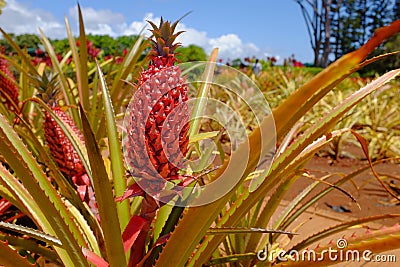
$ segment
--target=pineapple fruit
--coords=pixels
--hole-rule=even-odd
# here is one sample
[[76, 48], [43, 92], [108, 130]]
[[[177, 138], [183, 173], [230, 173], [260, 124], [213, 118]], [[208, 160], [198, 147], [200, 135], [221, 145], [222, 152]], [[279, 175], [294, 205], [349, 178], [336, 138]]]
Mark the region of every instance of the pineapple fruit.
[[18, 88], [16, 80], [12, 72], [10, 71], [8, 62], [5, 58], [1, 57], [0, 58], [0, 95], [2, 103], [11, 111], [15, 111], [19, 104], [19, 88]]
[[[126, 120], [127, 140], [125, 144], [126, 157], [133, 176], [146, 181], [146, 186], [152, 187], [156, 191], [161, 191], [166, 181], [183, 180], [179, 172], [184, 166], [189, 141], [188, 134], [189, 124], [188, 126], [189, 112], [188, 107], [184, 104], [188, 99], [188, 88], [183, 77], [179, 66], [173, 65], [177, 60], [173, 51], [181, 44], [175, 42], [176, 37], [183, 32], [175, 32], [178, 21], [172, 23], [161, 18], [159, 26], [151, 22], [153, 36], [152, 40], [152, 50], [150, 54], [151, 59], [148, 68], [140, 73], [139, 87], [130, 106], [130, 111]], [[144, 160], [147, 156], [149, 160]]]
[[[44, 125], [45, 135], [46, 141], [50, 149], [52, 155], [54, 159], [59, 167], [61, 172], [65, 175], [69, 177], [73, 177], [80, 176], [86, 173], [86, 171], [83, 164], [74, 148], [60, 127], [50, 114], [45, 110], [45, 120]], [[54, 104], [56, 105], [51, 106], [52, 111], [63, 121], [71, 127], [77, 136], [84, 142], [82, 135], [74, 123], [70, 118], [61, 108], [58, 104]]]
[[[77, 152], [61, 128], [48, 111], [44, 111], [45, 118], [44, 125], [45, 139], [51, 154], [63, 175], [71, 179], [76, 189], [81, 200], [87, 203], [94, 215], [98, 218], [98, 211], [93, 189], [85, 168]], [[84, 138], [72, 119], [64, 112], [56, 100], [57, 88], [56, 79], [49, 80], [49, 78], [44, 73], [39, 89], [40, 93], [39, 95], [49, 106], [54, 113], [60, 119], [72, 129], [74, 133], [84, 145]]]
[[[141, 195], [143, 199], [139, 216], [132, 217], [122, 236], [129, 235], [132, 229], [144, 219], [145, 221], [135, 241], [131, 246], [131, 252], [129, 266], [135, 266], [142, 260], [145, 253], [145, 246], [151, 224], [160, 206], [171, 199], [174, 195], [166, 194], [164, 190], [167, 182], [174, 182], [178, 185], [182, 185], [185, 178], [180, 172], [185, 166], [189, 140], [188, 133], [189, 109], [186, 104], [188, 97], [188, 88], [183, 77], [179, 66], [175, 65], [176, 59], [174, 52], [180, 44], [175, 42], [176, 38], [181, 32], [174, 33], [179, 20], [173, 23], [161, 19], [159, 26], [151, 22], [153, 36], [152, 40], [152, 49], [150, 55], [150, 62], [146, 70], [142, 71], [139, 78], [139, 87], [128, 108], [125, 120], [126, 135], [124, 139], [125, 159], [130, 169], [131, 175], [140, 180], [140, 188], [137, 183], [131, 186], [117, 201], [130, 197]], [[162, 200], [156, 196], [163, 196]], [[141, 189], [145, 186], [146, 192]]]

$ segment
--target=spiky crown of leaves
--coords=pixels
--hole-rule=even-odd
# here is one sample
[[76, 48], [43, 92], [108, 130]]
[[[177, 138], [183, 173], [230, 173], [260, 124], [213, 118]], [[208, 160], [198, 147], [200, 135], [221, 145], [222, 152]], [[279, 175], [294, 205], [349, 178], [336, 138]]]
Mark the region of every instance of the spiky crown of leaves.
[[162, 17], [161, 18], [159, 26], [150, 21], [148, 21], [152, 27], [151, 31], [153, 35], [151, 41], [153, 45], [153, 49], [150, 56], [158, 56], [167, 57], [173, 55], [176, 48], [182, 45], [179, 43], [175, 43], [176, 37], [185, 31], [180, 31], [175, 33], [175, 29], [180, 19], [173, 23], [169, 21], [164, 21]]
[[36, 96], [40, 98], [46, 103], [50, 106], [53, 107], [57, 104], [57, 98], [60, 92], [59, 91], [59, 82], [58, 75], [54, 75], [45, 71], [41, 76], [37, 76], [36, 79], [36, 83], [37, 83], [36, 87], [38, 92], [37, 92]]

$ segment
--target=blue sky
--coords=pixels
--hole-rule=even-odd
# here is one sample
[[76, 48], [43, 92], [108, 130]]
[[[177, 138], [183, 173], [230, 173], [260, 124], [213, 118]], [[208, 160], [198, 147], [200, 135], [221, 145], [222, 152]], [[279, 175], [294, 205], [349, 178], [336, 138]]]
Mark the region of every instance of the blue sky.
[[[112, 36], [127, 34], [137, 34], [146, 24], [146, 18], [157, 21], [162, 16], [168, 20], [175, 20], [187, 12], [192, 11], [190, 15], [184, 18], [181, 24], [181, 29], [186, 31], [179, 40], [185, 45], [192, 43], [202, 46], [209, 53], [213, 47], [219, 47], [221, 57], [233, 59], [248, 56], [264, 57], [267, 55], [278, 56], [281, 60], [294, 54], [297, 59], [303, 62], [311, 62], [313, 59], [305, 24], [298, 6], [293, 0], [249, 0], [245, 1], [199, 0], [138, 0], [134, 1], [122, 0], [107, 1], [103, 0], [80, 0], [87, 32], [97, 34], [108, 34]], [[21, 33], [37, 33], [39, 26], [50, 38], [61, 38], [65, 37], [64, 14], [68, 19], [72, 27], [76, 29], [76, 0], [57, 1], [51, 0], [6, 0], [7, 5], [0, 17], [0, 26], [8, 32]]]

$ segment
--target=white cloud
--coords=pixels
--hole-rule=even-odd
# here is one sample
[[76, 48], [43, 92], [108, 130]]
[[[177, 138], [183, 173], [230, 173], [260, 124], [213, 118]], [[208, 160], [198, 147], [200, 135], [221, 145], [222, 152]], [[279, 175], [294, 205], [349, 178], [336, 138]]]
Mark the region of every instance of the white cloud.
[[209, 43], [210, 39], [207, 37], [207, 33], [204, 31], [199, 31], [193, 28], [186, 28], [186, 27], [178, 30], [184, 30], [185, 32], [181, 34], [178, 38], [178, 41], [182, 43], [183, 45], [196, 44], [196, 45], [204, 47], [206, 50], [209, 45]]
[[49, 12], [39, 9], [35, 9], [24, 5], [14, 0], [9, 0], [0, 17], [0, 24], [3, 29], [7, 32], [16, 33], [14, 34], [32, 33], [37, 34], [39, 27], [50, 36], [54, 38], [62, 38], [65, 34], [64, 25], [58, 22], [54, 16]]
[[[123, 23], [125, 21], [125, 17], [121, 14], [110, 11], [112, 10], [105, 9], [101, 9], [97, 10], [91, 7], [84, 7], [86, 8], [81, 8], [82, 12], [82, 15], [85, 22], [85, 25], [90, 26], [98, 24], [96, 23], [107, 24], [111, 24], [111, 25]], [[75, 19], [78, 19], [78, 12], [76, 6], [70, 8], [69, 11], [70, 16]]]
[[129, 24], [129, 26], [128, 27], [126, 23], [122, 25], [120, 25], [120, 31], [119, 35], [132, 35], [141, 34], [150, 35], [150, 32], [147, 30], [150, 29], [149, 23], [146, 21], [150, 20], [158, 24], [160, 20], [160, 18], [154, 18], [154, 14], [152, 13], [147, 13], [145, 15], [141, 21], [134, 21]]
[[200, 31], [193, 28], [189, 28], [182, 22], [178, 28], [178, 30], [186, 31], [176, 39], [184, 45], [194, 44], [203, 47], [207, 53], [211, 53], [214, 48], [218, 48], [218, 54], [220, 58], [226, 59], [232, 59], [248, 57], [254, 56], [259, 57], [263, 56], [262, 50], [252, 43], [244, 43], [237, 34], [231, 33], [222, 35], [218, 37], [209, 37], [205, 31]]
[[260, 54], [260, 50], [255, 44], [249, 43], [244, 44], [237, 34], [229, 34], [223, 35], [217, 38], [211, 38], [209, 41], [211, 47], [219, 47], [219, 53], [222, 58], [228, 58], [233, 59], [238, 57], [238, 55], [245, 56], [251, 56]]
[[[119, 35], [118, 31], [118, 26], [125, 23], [125, 18], [122, 14], [113, 12], [107, 9], [100, 9], [98, 10], [91, 7], [84, 7], [86, 8], [81, 8], [86, 32], [88, 33], [95, 34], [109, 35], [114, 37]], [[78, 22], [78, 14], [76, 6], [69, 9], [69, 14], [73, 21]]]
[[[37, 33], [40, 27], [49, 38], [66, 38], [66, 33], [64, 24], [60, 22], [62, 18], [55, 18], [50, 12], [40, 9], [34, 9], [15, 0], [9, 0], [5, 9], [0, 17], [0, 23], [5, 31], [17, 34], [30, 33]], [[219, 36], [210, 37], [207, 33], [185, 25], [184, 23], [180, 23], [177, 30], [185, 32], [179, 36], [177, 40], [185, 46], [191, 44], [199, 45], [204, 48], [208, 54], [215, 48], [219, 48], [219, 57], [226, 59], [242, 58], [248, 56], [252, 56], [263, 57], [266, 51], [263, 51], [253, 43], [244, 43], [236, 33], [229, 33]], [[127, 21], [123, 14], [114, 12], [108, 9], [97, 9], [90, 7], [84, 7], [82, 11], [85, 27], [87, 33], [109, 35], [113, 37], [124, 35], [132, 35], [142, 33], [149, 35], [149, 30], [150, 26], [146, 20], [152, 20], [158, 25], [160, 18], [151, 13], [146, 14], [141, 20]], [[78, 32], [78, 17], [76, 6], [69, 9], [70, 24], [74, 33]]]

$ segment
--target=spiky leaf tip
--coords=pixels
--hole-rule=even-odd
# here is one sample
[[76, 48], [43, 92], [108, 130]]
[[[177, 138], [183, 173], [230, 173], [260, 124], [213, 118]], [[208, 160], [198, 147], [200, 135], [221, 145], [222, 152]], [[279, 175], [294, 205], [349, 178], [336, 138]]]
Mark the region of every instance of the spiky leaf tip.
[[163, 63], [166, 64], [165, 60], [169, 61], [171, 66], [176, 60], [174, 53], [176, 49], [182, 44], [178, 42], [175, 42], [177, 37], [185, 31], [174, 32], [178, 23], [180, 19], [174, 22], [166, 21], [161, 17], [159, 26], [152, 22], [148, 21], [152, 28], [150, 31], [152, 32], [152, 36], [151, 40], [152, 44], [152, 50], [150, 53], [153, 63], [156, 64], [158, 60], [163, 59]]

